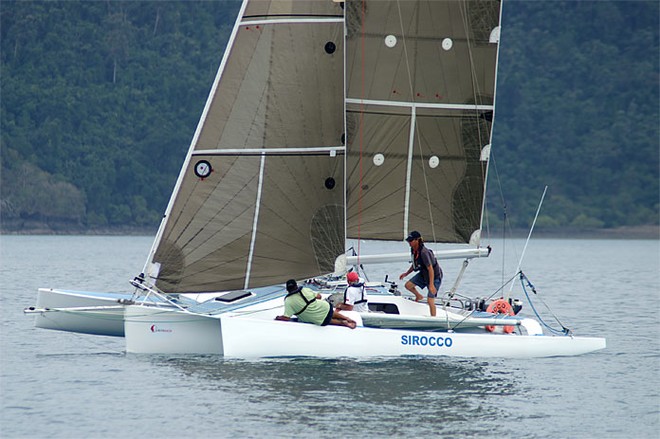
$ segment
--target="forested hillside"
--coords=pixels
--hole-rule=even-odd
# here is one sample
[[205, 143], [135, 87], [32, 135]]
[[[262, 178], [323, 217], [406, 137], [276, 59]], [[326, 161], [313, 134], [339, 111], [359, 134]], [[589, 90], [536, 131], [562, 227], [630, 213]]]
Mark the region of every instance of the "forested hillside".
[[[1, 210], [3, 231], [49, 230], [94, 230], [124, 227], [145, 227], [155, 231], [200, 116], [240, 3], [236, 1], [38, 1], [4, 1], [0, 2], [1, 86]], [[550, 187], [538, 225], [546, 229], [593, 228], [659, 224], [659, 57], [657, 1], [505, 1], [501, 41], [496, 116], [489, 186], [489, 224], [501, 225], [504, 202], [512, 227], [527, 227], [545, 185]]]
[[2, 226], [39, 227], [44, 221], [53, 227], [114, 227], [126, 225], [157, 228], [199, 118], [240, 5], [235, 1], [110, 1], [104, 2], [86, 1], [3, 1], [1, 5], [2, 119]]
[[[548, 228], [608, 227], [659, 224], [659, 152], [660, 148], [658, 15], [660, 2], [654, 1], [522, 1], [505, 1], [504, 5], [493, 151], [509, 212], [516, 226], [530, 224], [545, 184], [550, 187], [537, 225]], [[491, 205], [497, 213], [502, 210], [494, 184], [496, 178], [490, 178]]]

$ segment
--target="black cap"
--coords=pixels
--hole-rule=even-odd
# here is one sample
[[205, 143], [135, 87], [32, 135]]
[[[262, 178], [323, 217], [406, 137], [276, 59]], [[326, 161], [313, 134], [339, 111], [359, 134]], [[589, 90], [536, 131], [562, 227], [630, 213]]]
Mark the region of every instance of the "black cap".
[[413, 231], [407, 236], [406, 241], [409, 242], [413, 241], [413, 240], [421, 238], [421, 234], [417, 231]]
[[297, 290], [298, 288], [296, 280], [292, 279], [291, 279], [286, 282], [286, 290], [289, 292], [293, 292]]

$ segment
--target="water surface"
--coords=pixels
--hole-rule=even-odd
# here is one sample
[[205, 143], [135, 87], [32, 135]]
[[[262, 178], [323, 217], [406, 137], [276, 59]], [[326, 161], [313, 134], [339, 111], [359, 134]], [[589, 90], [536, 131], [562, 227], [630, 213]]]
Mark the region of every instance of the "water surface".
[[[660, 291], [659, 242], [641, 240], [532, 240], [521, 266], [539, 292], [537, 305], [544, 311], [546, 303], [575, 334], [606, 336], [608, 347], [604, 351], [577, 357], [524, 360], [424, 358], [352, 360], [304, 359], [275, 359], [256, 361], [225, 360], [215, 356], [161, 356], [124, 354], [123, 339], [81, 335], [33, 328], [32, 318], [21, 314], [24, 307], [35, 304], [37, 287], [101, 290], [128, 290], [128, 280], [141, 271], [152, 237], [2, 236], [0, 240], [1, 369], [0, 374], [0, 438], [286, 437], [336, 437], [344, 435], [375, 438], [394, 437], [657, 438], [660, 426], [660, 325], [657, 320]], [[514, 273], [524, 242], [512, 241], [504, 247], [495, 241], [492, 257], [471, 262], [461, 291], [473, 295], [489, 296]], [[397, 279], [406, 265], [392, 264], [369, 269], [372, 279]], [[406, 251], [405, 246], [363, 242], [366, 251]], [[448, 289], [460, 263], [449, 260], [442, 264], [446, 274], [443, 290]], [[510, 259], [502, 275], [502, 252]], [[518, 284], [512, 294], [521, 296]]]

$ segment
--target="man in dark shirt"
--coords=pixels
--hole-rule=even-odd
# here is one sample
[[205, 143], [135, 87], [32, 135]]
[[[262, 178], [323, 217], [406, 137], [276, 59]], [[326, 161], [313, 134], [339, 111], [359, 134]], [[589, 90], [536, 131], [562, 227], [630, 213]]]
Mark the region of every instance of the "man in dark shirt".
[[419, 272], [413, 278], [406, 282], [405, 288], [414, 294], [417, 301], [423, 300], [423, 296], [418, 292], [416, 287], [424, 288], [428, 287], [427, 301], [428, 301], [431, 317], [436, 315], [435, 299], [441, 284], [443, 273], [432, 251], [425, 247], [421, 235], [418, 231], [412, 231], [406, 239], [410, 246], [413, 260], [412, 264], [408, 270], [400, 275], [400, 280], [402, 280], [413, 271]]

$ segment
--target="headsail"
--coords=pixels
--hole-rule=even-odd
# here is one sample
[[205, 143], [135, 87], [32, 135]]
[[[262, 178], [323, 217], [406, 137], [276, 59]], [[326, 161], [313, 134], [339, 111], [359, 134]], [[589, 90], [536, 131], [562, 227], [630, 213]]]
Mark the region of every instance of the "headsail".
[[482, 152], [490, 143], [494, 95], [500, 12], [500, 0], [460, 0], [383, 1], [361, 0], [346, 2], [347, 49], [347, 234], [350, 238], [400, 240], [412, 229], [418, 229], [429, 242], [469, 242], [474, 232], [480, 230], [488, 153], [482, 161]]
[[254, 287], [280, 283], [285, 279], [310, 277], [333, 270], [335, 257], [344, 251], [344, 169], [342, 135], [344, 131], [343, 110], [343, 11], [339, 4], [328, 1], [247, 1], [243, 4], [234, 30], [152, 252], [152, 266], [161, 266], [155, 284], [165, 292], [202, 292]]

